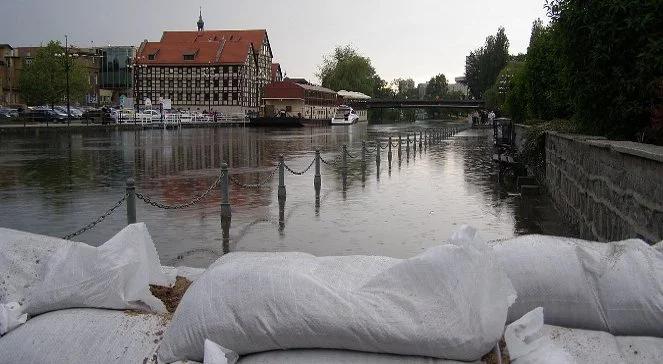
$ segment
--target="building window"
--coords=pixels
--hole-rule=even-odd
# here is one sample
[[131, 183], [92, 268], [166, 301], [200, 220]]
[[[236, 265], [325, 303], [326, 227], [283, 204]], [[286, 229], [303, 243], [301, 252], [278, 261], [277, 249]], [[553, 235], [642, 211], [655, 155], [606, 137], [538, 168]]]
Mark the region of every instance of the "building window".
[[224, 74], [228, 74], [228, 66], [223, 66], [223, 72]]
[[219, 81], [220, 80], [216, 79], [214, 81], [214, 87], [219, 87]]
[[228, 87], [228, 81], [229, 80], [225, 79], [223, 81], [223, 87]]
[[219, 95], [218, 93], [214, 93], [213, 96], [214, 100], [213, 98], [214, 101], [219, 101]]
[[210, 95], [209, 93], [205, 93], [204, 95], [204, 99], [205, 101], [209, 101], [210, 99]]
[[148, 60], [155, 60], [156, 56], [156, 54], [149, 54], [148, 56]]
[[223, 94], [223, 101], [228, 101], [228, 94], [229, 93], [225, 92]]
[[195, 54], [185, 54], [184, 53], [183, 58], [186, 62], [187, 60], [191, 61], [195, 59]]
[[235, 92], [234, 92], [232, 96], [233, 97], [233, 101], [236, 101], [237, 99], [238, 94]]

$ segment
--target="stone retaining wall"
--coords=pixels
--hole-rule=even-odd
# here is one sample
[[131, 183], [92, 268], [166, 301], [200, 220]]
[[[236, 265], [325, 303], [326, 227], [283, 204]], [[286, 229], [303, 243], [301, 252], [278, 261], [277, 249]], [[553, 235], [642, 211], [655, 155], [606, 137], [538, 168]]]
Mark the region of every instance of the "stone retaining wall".
[[577, 226], [583, 238], [607, 241], [638, 237], [653, 243], [663, 240], [663, 147], [623, 141], [609, 141], [602, 138], [574, 135], [567, 135], [551, 132], [546, 135], [546, 170], [545, 183], [548, 191], [559, 210], [567, 220]]

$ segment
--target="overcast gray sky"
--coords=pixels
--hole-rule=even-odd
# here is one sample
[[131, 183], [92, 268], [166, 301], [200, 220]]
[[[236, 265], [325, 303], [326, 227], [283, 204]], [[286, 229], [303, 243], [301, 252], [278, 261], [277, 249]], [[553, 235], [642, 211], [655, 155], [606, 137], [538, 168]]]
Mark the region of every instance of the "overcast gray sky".
[[545, 20], [544, 0], [342, 0], [324, 1], [302, 0], [179, 0], [0, 0], [0, 42], [18, 46], [38, 45], [52, 39], [64, 40], [64, 33], [79, 46], [100, 45], [138, 45], [143, 39], [158, 40], [163, 30], [195, 30], [199, 6], [202, 6], [206, 29], [267, 29], [276, 61], [281, 63], [289, 77], [305, 77], [315, 81], [314, 75], [324, 55], [329, 53], [336, 45], [351, 44], [371, 59], [379, 75], [389, 81], [397, 77], [412, 78], [417, 82], [424, 82], [439, 73], [444, 73], [450, 81], [464, 73], [465, 56], [472, 50], [482, 45], [486, 36], [494, 34], [499, 26], [504, 26], [511, 45], [510, 50], [512, 54], [526, 51], [532, 23], [537, 17]]

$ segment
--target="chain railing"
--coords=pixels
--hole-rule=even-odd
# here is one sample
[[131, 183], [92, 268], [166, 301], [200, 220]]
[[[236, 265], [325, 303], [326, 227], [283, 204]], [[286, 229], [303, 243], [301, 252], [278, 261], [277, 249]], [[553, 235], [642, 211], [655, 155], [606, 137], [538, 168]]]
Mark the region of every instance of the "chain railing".
[[119, 200], [109, 209], [102, 215], [93, 221], [74, 232], [70, 234], [63, 237], [62, 239], [66, 240], [70, 240], [75, 237], [84, 233], [89, 230], [93, 229], [95, 227], [113, 213], [125, 202], [127, 198], [127, 194], [126, 194]]
[[278, 165], [264, 178], [256, 183], [252, 184], [246, 183], [244, 183], [240, 181], [234, 176], [229, 176], [229, 181], [233, 183], [235, 185], [242, 188], [254, 189], [258, 189], [265, 186], [265, 184], [271, 180], [275, 174], [278, 169]]
[[[183, 203], [177, 204], [168, 204], [157, 201], [150, 197], [135, 190], [133, 178], [128, 179], [125, 194], [113, 206], [97, 219], [71, 234], [62, 237], [67, 240], [82, 234], [92, 229], [117, 210], [126, 200], [127, 204], [127, 224], [137, 222], [135, 198], [140, 199], [146, 204], [158, 208], [168, 210], [175, 210], [189, 208], [203, 201], [215, 188], [219, 187], [221, 192], [221, 222], [223, 237], [224, 251], [229, 245], [229, 232], [231, 217], [230, 200], [229, 196], [230, 192], [229, 184], [231, 183], [240, 188], [253, 189], [261, 188], [272, 180], [278, 170], [279, 175], [278, 184], [278, 200], [281, 208], [286, 199], [285, 171], [298, 176], [305, 174], [315, 165], [314, 185], [316, 193], [316, 204], [319, 200], [321, 184], [320, 164], [324, 164], [334, 168], [340, 168], [345, 192], [348, 162], [346, 157], [353, 159], [361, 157], [363, 177], [367, 163], [367, 154], [375, 154], [375, 160], [379, 168], [381, 157], [380, 150], [388, 150], [387, 156], [390, 171], [392, 163], [392, 149], [396, 148], [399, 164], [402, 157], [402, 150], [405, 145], [407, 159], [409, 156], [411, 131], [405, 134], [405, 144], [400, 134], [394, 143], [391, 136], [384, 144], [377, 139], [372, 147], [367, 147], [365, 141], [362, 142], [361, 155], [353, 155], [348, 150], [347, 145], [343, 145], [339, 154], [332, 160], [323, 159], [318, 148], [315, 152], [315, 156], [305, 169], [298, 171], [287, 165], [282, 154], [279, 158], [279, 163], [267, 176], [253, 184], [243, 183], [236, 176], [230, 175], [227, 164], [222, 162], [220, 175], [209, 186], [203, 193]], [[432, 145], [440, 142], [466, 128], [444, 128], [442, 129], [428, 129], [419, 132], [418, 141], [416, 131], [413, 136], [412, 147], [416, 154], [417, 142], [421, 153], [422, 145]]]
[[156, 201], [152, 200], [149, 196], [136, 192], [135, 197], [143, 201], [147, 204], [157, 208], [169, 210], [182, 209], [190, 207], [197, 204], [202, 200], [220, 183], [221, 177], [219, 177], [200, 195], [195, 197], [189, 201], [184, 203], [174, 205], [170, 205], [166, 204]]

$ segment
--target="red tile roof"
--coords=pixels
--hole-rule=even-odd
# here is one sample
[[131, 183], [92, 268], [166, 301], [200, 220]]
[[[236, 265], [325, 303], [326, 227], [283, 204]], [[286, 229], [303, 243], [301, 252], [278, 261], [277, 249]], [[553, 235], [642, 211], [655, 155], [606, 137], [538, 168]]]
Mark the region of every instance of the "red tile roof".
[[272, 83], [277, 81], [277, 74], [281, 74], [281, 78], [282, 76], [282, 71], [279, 63], [272, 63], [271, 66]]
[[[244, 64], [250, 52], [255, 54], [261, 48], [263, 43], [267, 38], [266, 30], [209, 30], [207, 31], [164, 31], [160, 42], [144, 42], [137, 53], [138, 63], [166, 65], [201, 64]], [[196, 53], [194, 60], [184, 60], [184, 54]], [[154, 55], [154, 60], [149, 59], [149, 55]]]

